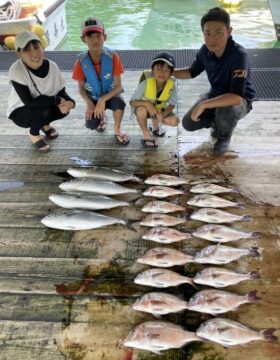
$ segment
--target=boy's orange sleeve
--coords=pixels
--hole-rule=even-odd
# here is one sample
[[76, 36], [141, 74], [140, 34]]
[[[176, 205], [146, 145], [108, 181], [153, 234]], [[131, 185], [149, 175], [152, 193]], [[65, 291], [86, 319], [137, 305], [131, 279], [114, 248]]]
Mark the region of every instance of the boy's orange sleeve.
[[72, 76], [72, 79], [79, 81], [84, 81], [85, 79], [85, 77], [79, 60], [76, 60], [75, 64], [74, 65]]
[[113, 76], [120, 76], [124, 71], [123, 66], [120, 59], [118, 54], [116, 53], [114, 53], [113, 60]]

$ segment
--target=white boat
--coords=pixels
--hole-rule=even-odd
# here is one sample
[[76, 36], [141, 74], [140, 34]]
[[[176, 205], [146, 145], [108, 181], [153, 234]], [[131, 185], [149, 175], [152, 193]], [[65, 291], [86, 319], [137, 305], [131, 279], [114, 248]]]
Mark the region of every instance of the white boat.
[[18, 33], [25, 30], [32, 31], [32, 26], [39, 24], [46, 30], [44, 35], [47, 41], [45, 50], [55, 50], [63, 41], [67, 33], [66, 15], [65, 8], [66, 0], [0, 0], [0, 51], [5, 51], [10, 49], [5, 44], [5, 38], [14, 36]]

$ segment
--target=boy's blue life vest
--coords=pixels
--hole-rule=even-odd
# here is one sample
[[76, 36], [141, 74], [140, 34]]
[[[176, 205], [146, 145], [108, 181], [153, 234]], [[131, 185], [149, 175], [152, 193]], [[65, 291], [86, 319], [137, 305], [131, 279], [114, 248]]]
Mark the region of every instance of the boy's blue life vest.
[[140, 77], [139, 83], [146, 79], [146, 87], [144, 95], [143, 100], [149, 100], [155, 103], [155, 107], [160, 110], [165, 109], [171, 96], [173, 88], [174, 88], [175, 82], [174, 78], [172, 77], [168, 79], [160, 95], [157, 98], [157, 94], [156, 81], [152, 74], [152, 72], [148, 70], [144, 70]]
[[98, 101], [99, 97], [111, 91], [114, 87], [113, 64], [113, 58], [114, 52], [109, 49], [104, 47], [101, 57], [101, 63], [100, 80], [98, 77], [91, 59], [88, 52], [83, 52], [78, 55], [78, 61], [79, 59], [84, 74], [86, 79], [84, 87], [86, 91], [90, 94], [93, 100]]

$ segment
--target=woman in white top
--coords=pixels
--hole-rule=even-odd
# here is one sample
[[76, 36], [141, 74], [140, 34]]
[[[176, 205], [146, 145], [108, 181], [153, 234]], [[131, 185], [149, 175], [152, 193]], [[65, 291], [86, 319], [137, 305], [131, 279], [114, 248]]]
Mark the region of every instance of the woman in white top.
[[58, 132], [50, 125], [52, 121], [64, 118], [75, 105], [75, 101], [66, 93], [64, 80], [58, 67], [54, 62], [44, 58], [44, 52], [38, 36], [31, 32], [25, 31], [17, 35], [15, 43], [16, 51], [19, 58], [11, 67], [9, 71], [9, 80], [12, 87], [8, 102], [7, 116], [17, 125], [24, 128], [29, 128], [29, 134], [32, 144], [41, 152], [49, 152], [50, 146], [45, 142], [40, 134], [41, 129], [48, 140], [54, 139], [58, 136]]

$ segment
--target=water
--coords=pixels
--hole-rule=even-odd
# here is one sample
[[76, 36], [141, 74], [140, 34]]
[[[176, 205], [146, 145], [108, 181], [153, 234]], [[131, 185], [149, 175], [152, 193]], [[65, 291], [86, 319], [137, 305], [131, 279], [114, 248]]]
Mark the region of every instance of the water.
[[[68, 0], [66, 7], [68, 30], [68, 37], [60, 49], [65, 50], [81, 50], [86, 48], [80, 39], [80, 24], [86, 17], [91, 16], [99, 18], [103, 20], [108, 37], [106, 42], [107, 46], [117, 49], [155, 49], [166, 48], [170, 49], [191, 48], [199, 48], [203, 41], [200, 26], [200, 17], [210, 8], [222, 4], [217, 0], [114, 0], [94, 0], [90, 2], [86, 0]], [[231, 15], [234, 39], [247, 48], [258, 48], [278, 46], [271, 14], [267, 0], [244, 0], [240, 7], [227, 9]]]

